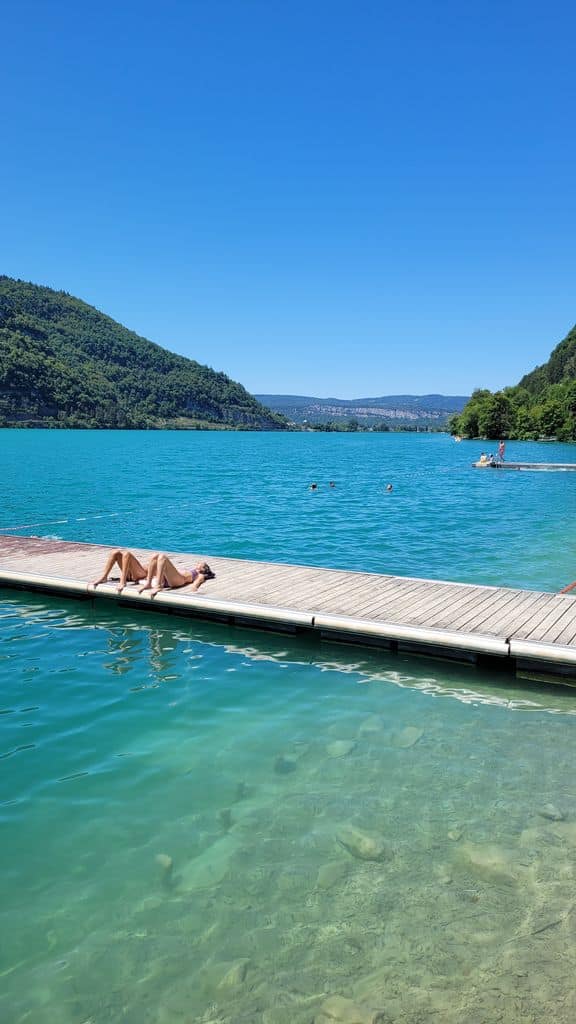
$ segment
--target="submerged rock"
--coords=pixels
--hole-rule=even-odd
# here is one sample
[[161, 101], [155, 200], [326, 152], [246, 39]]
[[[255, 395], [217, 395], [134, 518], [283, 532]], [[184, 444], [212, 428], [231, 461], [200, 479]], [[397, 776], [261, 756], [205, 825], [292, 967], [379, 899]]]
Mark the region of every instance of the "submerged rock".
[[315, 1018], [315, 1024], [329, 1024], [329, 1022], [337, 1022], [337, 1024], [379, 1024], [385, 1020], [384, 1015], [379, 1011], [375, 1011], [348, 998], [340, 996], [330, 996], [322, 1005], [319, 1013]]
[[371, 735], [382, 732], [384, 728], [384, 720], [381, 715], [372, 714], [361, 723], [358, 730], [358, 736], [361, 737], [367, 735]]
[[424, 734], [424, 729], [412, 726], [407, 726], [394, 736], [393, 745], [398, 748], [405, 749], [410, 748], [418, 742]]
[[162, 884], [168, 888], [172, 886], [173, 882], [173, 861], [172, 857], [165, 853], [158, 853], [155, 858], [155, 862], [160, 866], [162, 874], [161, 873]]
[[188, 891], [192, 892], [211, 888], [220, 884], [229, 872], [230, 863], [238, 848], [240, 838], [235, 831], [225, 833], [213, 844], [183, 866], [179, 874], [179, 886], [183, 892]]
[[389, 847], [380, 839], [363, 832], [354, 826], [343, 826], [336, 834], [336, 841], [353, 856], [361, 860], [374, 861], [380, 861], [388, 859], [391, 855]]
[[563, 821], [561, 822], [555, 822], [552, 831], [555, 836], [565, 841], [571, 846], [576, 846], [576, 822], [571, 822]]
[[347, 755], [355, 749], [356, 743], [351, 740], [337, 740], [327, 745], [326, 750], [327, 755], [332, 758], [339, 758]]
[[274, 762], [274, 770], [276, 774], [288, 774], [296, 770], [297, 764], [295, 760], [287, 757], [284, 755], [278, 755]]
[[236, 786], [234, 797], [234, 801], [238, 802], [246, 798], [249, 794], [249, 788], [245, 781], [239, 781]]
[[465, 842], [458, 849], [458, 858], [461, 864], [475, 875], [489, 882], [498, 882], [511, 884], [518, 882], [521, 869], [512, 852], [495, 844], [477, 844], [470, 842]]
[[453, 880], [452, 874], [447, 865], [440, 864], [435, 866], [434, 871], [435, 876], [440, 884], [445, 885], [451, 884]]
[[218, 986], [219, 989], [235, 988], [243, 984], [245, 980], [248, 968], [250, 962], [249, 958], [242, 958], [230, 965], [224, 974]]
[[232, 813], [230, 808], [223, 808], [218, 813], [218, 819], [220, 824], [224, 831], [228, 831], [231, 827], [233, 823]]
[[332, 861], [322, 865], [318, 871], [315, 887], [318, 889], [327, 890], [342, 880], [348, 872], [347, 864], [340, 859], [339, 861]]
[[545, 819], [556, 822], [564, 821], [566, 817], [565, 813], [551, 803], [548, 803], [538, 809], [538, 814]]

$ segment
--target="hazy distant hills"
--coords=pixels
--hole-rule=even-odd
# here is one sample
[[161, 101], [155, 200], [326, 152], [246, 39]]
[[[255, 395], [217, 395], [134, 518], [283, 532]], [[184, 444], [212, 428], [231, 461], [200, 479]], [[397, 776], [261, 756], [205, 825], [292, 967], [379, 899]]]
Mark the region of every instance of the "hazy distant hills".
[[259, 394], [255, 397], [264, 405], [295, 423], [324, 423], [332, 421], [339, 422], [354, 419], [363, 425], [386, 423], [393, 427], [443, 426], [450, 416], [461, 411], [468, 401], [468, 396], [448, 396], [433, 394], [423, 396], [397, 395], [355, 399], [319, 398], [307, 396]]
[[262, 406], [237, 382], [207, 366], [171, 352], [138, 335], [91, 306], [66, 293], [0, 275], [0, 425], [97, 428], [170, 428], [285, 429], [286, 421]]

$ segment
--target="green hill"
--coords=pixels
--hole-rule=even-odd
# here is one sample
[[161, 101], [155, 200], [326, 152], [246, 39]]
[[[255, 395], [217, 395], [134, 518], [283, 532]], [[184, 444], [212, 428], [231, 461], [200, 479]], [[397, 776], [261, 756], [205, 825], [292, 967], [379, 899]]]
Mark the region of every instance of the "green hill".
[[139, 336], [70, 294], [0, 275], [0, 425], [103, 428], [213, 427], [251, 429], [284, 429], [285, 419], [264, 407], [240, 385], [223, 374], [187, 358], [172, 353]]
[[548, 361], [523, 377], [519, 384], [495, 393], [485, 390], [476, 390], [461, 413], [450, 420], [451, 431], [466, 437], [505, 438], [527, 440], [554, 437], [562, 441], [576, 441], [576, 325], [553, 351]]

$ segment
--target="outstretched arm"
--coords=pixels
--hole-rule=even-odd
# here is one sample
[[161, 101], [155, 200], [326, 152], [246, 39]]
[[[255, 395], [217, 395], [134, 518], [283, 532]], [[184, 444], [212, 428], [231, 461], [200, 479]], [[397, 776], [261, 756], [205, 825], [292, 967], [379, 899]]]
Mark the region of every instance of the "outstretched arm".
[[561, 594], [566, 593], [576, 588], [576, 581], [574, 581], [568, 585], [558, 592]]

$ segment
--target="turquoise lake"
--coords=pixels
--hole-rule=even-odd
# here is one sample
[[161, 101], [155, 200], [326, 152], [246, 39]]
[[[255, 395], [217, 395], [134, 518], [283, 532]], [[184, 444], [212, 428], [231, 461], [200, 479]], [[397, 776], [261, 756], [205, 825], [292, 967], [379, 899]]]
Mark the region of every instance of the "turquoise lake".
[[[576, 733], [576, 690], [532, 684], [462, 666], [124, 610], [2, 590], [0, 606], [0, 1020], [9, 1024], [356, 1024], [571, 1023], [576, 1019], [576, 786], [572, 779]], [[1, 431], [0, 462], [3, 484], [0, 531], [99, 542], [554, 590], [576, 578], [576, 473], [501, 473], [471, 469], [481, 443], [455, 443], [446, 435]], [[507, 458], [520, 461], [576, 462], [575, 446], [508, 443]]]

